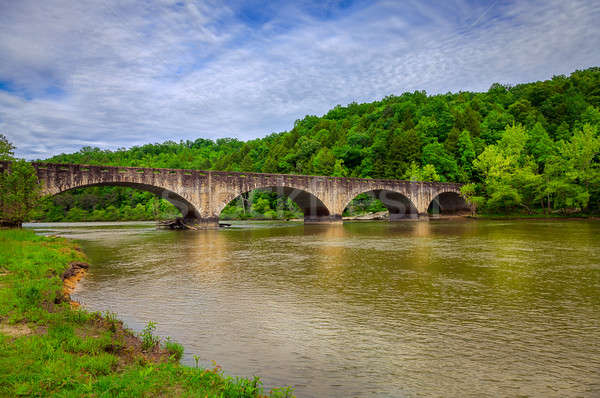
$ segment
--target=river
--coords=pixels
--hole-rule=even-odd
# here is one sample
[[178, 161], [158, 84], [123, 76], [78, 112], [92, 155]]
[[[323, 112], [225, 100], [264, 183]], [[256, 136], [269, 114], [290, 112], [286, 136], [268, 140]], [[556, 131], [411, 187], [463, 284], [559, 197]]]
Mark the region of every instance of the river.
[[200, 366], [212, 366], [213, 360], [232, 376], [260, 376], [267, 387], [292, 385], [298, 397], [531, 396], [600, 396], [600, 221], [479, 221], [458, 220], [422, 222], [358, 222], [333, 225], [270, 222], [238, 223], [227, 229], [192, 232], [156, 230], [153, 223], [29, 224], [40, 233], [60, 235], [78, 240], [93, 265], [73, 296], [91, 310], [114, 312], [137, 332], [150, 320], [158, 323], [158, 333], [181, 342], [185, 348], [184, 364], [194, 366], [193, 354], [200, 356]]

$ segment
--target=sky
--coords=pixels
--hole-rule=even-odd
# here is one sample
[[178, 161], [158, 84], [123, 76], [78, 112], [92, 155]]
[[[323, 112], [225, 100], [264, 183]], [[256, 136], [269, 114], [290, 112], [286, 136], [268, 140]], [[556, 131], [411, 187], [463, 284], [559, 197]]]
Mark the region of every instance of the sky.
[[308, 115], [322, 115], [337, 104], [372, 101], [409, 91], [424, 90], [429, 94], [463, 91], [485, 91], [495, 82], [511, 84], [542, 80], [600, 64], [600, 1], [569, 0], [515, 1], [490, 0], [402, 1], [228, 1], [43, 0], [0, 0], [0, 132], [17, 146], [17, 155], [29, 159], [41, 159], [91, 146], [112, 150], [168, 140], [231, 137], [247, 140], [292, 129], [294, 121]]

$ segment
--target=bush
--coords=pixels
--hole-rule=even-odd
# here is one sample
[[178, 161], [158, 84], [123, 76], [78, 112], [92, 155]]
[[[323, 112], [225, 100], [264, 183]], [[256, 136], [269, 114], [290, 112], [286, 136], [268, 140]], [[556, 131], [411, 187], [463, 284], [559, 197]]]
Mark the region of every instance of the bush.
[[142, 342], [142, 350], [147, 351], [158, 345], [160, 341], [160, 337], [154, 336], [153, 332], [155, 331], [156, 327], [156, 322], [149, 321], [146, 326], [143, 330], [141, 334]]
[[184, 349], [182, 345], [178, 343], [173, 341], [169, 338], [168, 337], [165, 343], [165, 348], [168, 352], [170, 356], [170, 360], [171, 359], [176, 362], [179, 362], [183, 355], [184, 351]]

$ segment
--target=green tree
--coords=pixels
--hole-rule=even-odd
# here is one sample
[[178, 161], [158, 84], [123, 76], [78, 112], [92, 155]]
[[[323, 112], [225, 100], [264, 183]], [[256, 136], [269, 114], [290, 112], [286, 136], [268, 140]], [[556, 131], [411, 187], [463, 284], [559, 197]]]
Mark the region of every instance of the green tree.
[[13, 160], [9, 168], [0, 174], [0, 223], [7, 225], [19, 226], [25, 221], [29, 220], [34, 209], [38, 204], [41, 198], [41, 188], [35, 170], [31, 164], [24, 160]]
[[529, 137], [526, 144], [527, 153], [529, 153], [538, 165], [538, 170], [541, 172], [549, 157], [553, 155], [555, 147], [554, 143], [544, 128], [541, 123], [537, 122], [529, 132]]
[[416, 162], [412, 162], [409, 168], [403, 178], [410, 181], [429, 181], [433, 182], [442, 180], [439, 175], [438, 175], [434, 166], [430, 164], [427, 164], [421, 168]]
[[424, 116], [420, 118], [418, 123], [415, 129], [420, 139], [424, 143], [430, 143], [438, 139], [437, 134], [439, 127], [437, 122], [434, 117]]
[[131, 206], [129, 205], [125, 205], [119, 209], [119, 220], [123, 220], [127, 221], [131, 220], [135, 220], [135, 218], [133, 215], [133, 210]]
[[88, 221], [89, 215], [86, 211], [78, 207], [73, 207], [66, 213], [65, 217], [65, 221], [75, 222]]
[[600, 152], [600, 139], [597, 135], [597, 128], [586, 123], [582, 130], [576, 131], [568, 142], [562, 141], [558, 143], [558, 154], [550, 159], [546, 168], [546, 179], [548, 183], [545, 192], [549, 208], [551, 199], [554, 207], [564, 210], [571, 208], [587, 209], [592, 196], [597, 197], [598, 191], [597, 182], [600, 177], [600, 169], [598, 163], [594, 161]]
[[120, 218], [120, 212], [118, 208], [114, 205], [110, 205], [104, 209], [105, 213], [105, 220], [108, 221], [118, 221]]
[[584, 124], [589, 124], [593, 126], [600, 126], [600, 111], [599, 109], [591, 105], [587, 107], [585, 112], [581, 115], [581, 123]]
[[507, 126], [498, 144], [498, 148], [502, 151], [503, 154], [509, 157], [515, 157], [515, 161], [523, 154], [523, 150], [528, 140], [528, 135], [523, 126], [519, 124], [517, 125]]
[[483, 190], [487, 196], [486, 205], [492, 210], [510, 210], [520, 203], [520, 197], [515, 188], [510, 186], [509, 179], [515, 165], [514, 159], [505, 155], [497, 145], [489, 145], [479, 156], [473, 163], [474, 168], [483, 176]]
[[458, 162], [461, 170], [460, 175], [460, 180], [463, 182], [467, 182], [471, 180], [472, 176], [472, 163], [476, 156], [475, 151], [474, 145], [471, 139], [469, 131], [463, 130], [458, 137], [458, 141], [457, 145], [460, 156]]
[[347, 177], [348, 175], [348, 170], [345, 168], [344, 163], [342, 159], [339, 159], [335, 161], [334, 170], [332, 176], [339, 177]]
[[441, 179], [439, 175], [438, 175], [434, 166], [430, 164], [426, 164], [422, 169], [422, 181], [429, 181], [433, 182], [440, 181]]
[[483, 181], [483, 190], [486, 195], [486, 207], [494, 211], [510, 211], [518, 207], [525, 208], [528, 212], [532, 212], [532, 207], [539, 201], [542, 195], [542, 187], [543, 179], [537, 172], [537, 166], [531, 159], [526, 156], [525, 148], [528, 138], [526, 131], [521, 125], [513, 125], [507, 127], [497, 145], [489, 145], [484, 151], [473, 163], [474, 168], [481, 174]]
[[423, 149], [422, 160], [423, 164], [429, 164], [433, 165], [444, 181], [457, 181], [458, 169], [456, 161], [451, 155], [446, 152], [443, 145], [437, 142], [426, 145]]
[[479, 188], [477, 184], [473, 183], [469, 183], [461, 186], [461, 194], [466, 198], [467, 202], [471, 205], [474, 212], [479, 208], [484, 206], [486, 201], [484, 196], [478, 195]]
[[458, 147], [458, 140], [460, 135], [460, 131], [457, 127], [453, 127], [444, 143], [444, 146], [447, 152], [453, 154], [457, 153]]
[[503, 132], [507, 126], [514, 123], [514, 119], [512, 115], [500, 109], [494, 109], [487, 115], [483, 122], [482, 131], [482, 137], [488, 145], [496, 143], [500, 138]]
[[8, 141], [7, 137], [2, 134], [0, 134], [0, 161], [10, 161], [14, 160], [14, 150], [15, 148], [13, 144]]
[[389, 178], [399, 178], [405, 173], [411, 162], [419, 160], [421, 155], [420, 138], [415, 130], [401, 131], [403, 130], [396, 130], [393, 137], [387, 154], [385, 176]]
[[336, 158], [332, 151], [328, 148], [321, 148], [313, 160], [313, 170], [316, 175], [320, 175], [329, 176], [333, 174], [336, 162]]
[[156, 212], [149, 213], [143, 205], [139, 202], [132, 210], [132, 220], [145, 220], [166, 218], [175, 216], [178, 212], [178, 211], [174, 214], [169, 214], [166, 208], [164, 201], [157, 201], [157, 207]]
[[252, 203], [251, 208], [252, 211], [260, 215], [264, 214], [269, 211], [272, 210], [270, 206], [270, 202], [267, 198], [259, 197]]
[[513, 116], [516, 122], [527, 125], [530, 120], [535, 120], [535, 109], [527, 99], [522, 99], [510, 105], [508, 109]]

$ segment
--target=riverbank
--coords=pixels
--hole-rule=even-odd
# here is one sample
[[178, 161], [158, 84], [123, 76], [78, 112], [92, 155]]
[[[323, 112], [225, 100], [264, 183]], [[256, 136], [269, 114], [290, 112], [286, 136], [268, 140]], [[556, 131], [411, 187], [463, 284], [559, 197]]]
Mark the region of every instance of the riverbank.
[[[234, 378], [226, 376], [218, 366], [213, 369], [189, 368], [179, 363], [183, 350], [182, 346], [169, 340], [162, 342], [153, 334], [153, 324], [149, 324], [140, 337], [124, 327], [114, 314], [89, 313], [71, 302], [69, 295], [76, 283], [86, 271], [85, 256], [74, 243], [62, 238], [39, 236], [29, 230], [0, 230], [0, 396], [42, 396], [59, 394], [63, 396], [99, 396], [103, 395], [150, 396], [265, 397], [259, 379]], [[270, 392], [271, 397], [291, 396], [291, 389], [277, 389]]]

